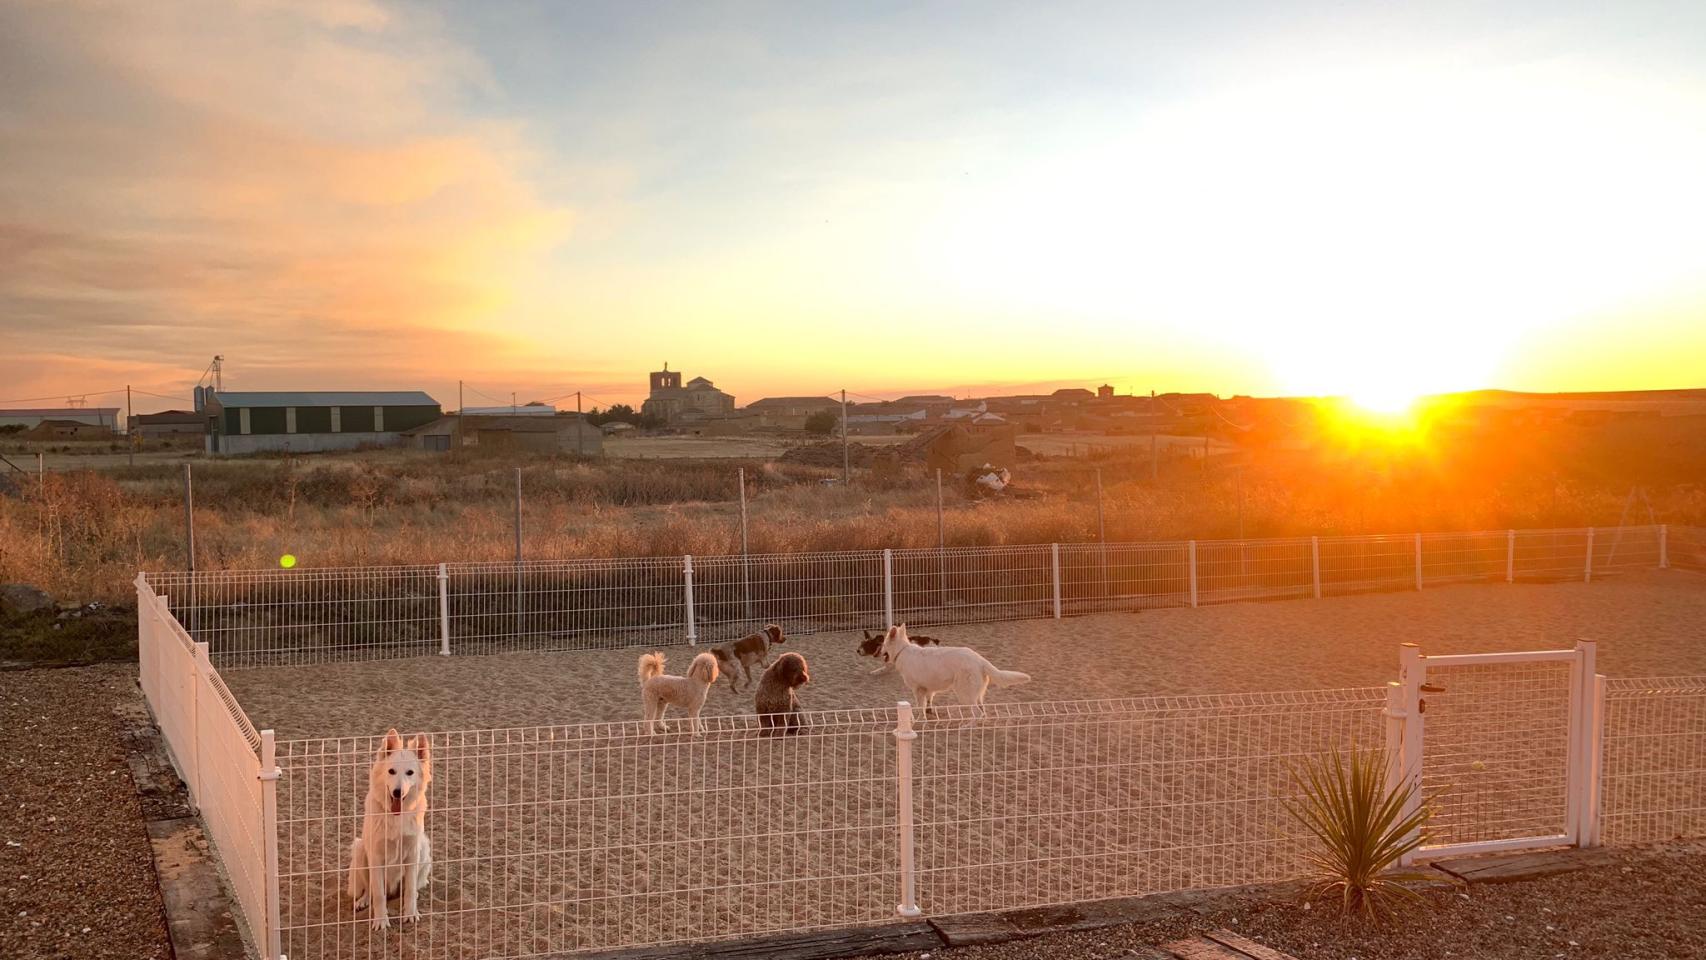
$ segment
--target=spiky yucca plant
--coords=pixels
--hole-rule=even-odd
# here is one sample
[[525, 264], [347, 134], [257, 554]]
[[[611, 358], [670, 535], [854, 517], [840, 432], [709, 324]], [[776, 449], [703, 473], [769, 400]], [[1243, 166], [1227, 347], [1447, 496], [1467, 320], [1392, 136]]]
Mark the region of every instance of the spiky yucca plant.
[[1320, 842], [1321, 848], [1306, 857], [1317, 872], [1309, 889], [1310, 898], [1336, 898], [1344, 914], [1376, 918], [1389, 916], [1401, 902], [1421, 898], [1402, 881], [1423, 878], [1423, 874], [1390, 872], [1401, 859], [1424, 844], [1431, 805], [1421, 802], [1407, 817], [1404, 812], [1417, 788], [1410, 783], [1388, 791], [1385, 781], [1387, 758], [1383, 750], [1358, 750], [1353, 746], [1347, 753], [1335, 748], [1325, 756], [1311, 758], [1292, 771], [1302, 796], [1297, 802], [1286, 801], [1287, 808]]

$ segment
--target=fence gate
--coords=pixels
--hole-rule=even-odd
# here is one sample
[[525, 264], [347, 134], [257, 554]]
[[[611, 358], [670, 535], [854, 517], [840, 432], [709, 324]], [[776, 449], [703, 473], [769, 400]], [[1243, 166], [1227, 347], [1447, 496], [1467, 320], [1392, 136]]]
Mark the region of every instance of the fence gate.
[[1393, 763], [1392, 775], [1420, 786], [1414, 803], [1431, 803], [1430, 840], [1418, 854], [1426, 857], [1596, 843], [1598, 746], [1593, 641], [1580, 641], [1573, 650], [1434, 656], [1424, 656], [1415, 643], [1402, 646], [1400, 679], [1389, 691], [1388, 749]]

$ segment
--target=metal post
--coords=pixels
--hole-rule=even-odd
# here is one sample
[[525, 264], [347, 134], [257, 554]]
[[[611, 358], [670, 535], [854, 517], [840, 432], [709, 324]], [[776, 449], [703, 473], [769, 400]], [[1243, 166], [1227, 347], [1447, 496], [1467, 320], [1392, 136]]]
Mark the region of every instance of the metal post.
[[1149, 411], [1151, 432], [1151, 478], [1154, 483], [1158, 478], [1158, 428], [1155, 393], [1152, 388], [1151, 395], [1151, 402]]
[[1322, 598], [1322, 592], [1320, 570], [1319, 536], [1311, 536], [1311, 543], [1312, 581], [1314, 598], [1318, 600]]
[[1507, 531], [1507, 564], [1506, 577], [1507, 583], [1514, 582], [1516, 536], [1516, 532], [1513, 528]]
[[1601, 778], [1604, 748], [1606, 679], [1602, 674], [1592, 677], [1592, 713], [1589, 748], [1587, 805], [1584, 818], [1585, 835], [1578, 840], [1580, 846], [1600, 846], [1602, 790]]
[[586, 426], [582, 406], [581, 391], [576, 391], [577, 411], [577, 423], [576, 436], [577, 456], [584, 455], [584, 451], [583, 432]]
[[[1425, 676], [1425, 662], [1418, 644], [1405, 642], [1401, 646], [1400, 681], [1402, 688], [1403, 728], [1401, 742], [1402, 770], [1401, 781], [1410, 793], [1403, 812], [1404, 818], [1412, 815], [1422, 802], [1421, 789], [1425, 715], [1421, 703], [1421, 689]], [[1412, 865], [1416, 856], [1413, 852], [1402, 857], [1401, 866]]]
[[885, 547], [882, 553], [884, 594], [885, 626], [890, 627], [895, 625], [894, 603], [892, 549]]
[[1387, 683], [1386, 705], [1383, 711], [1385, 718], [1385, 743], [1386, 757], [1385, 788], [1388, 795], [1402, 788], [1404, 776], [1403, 741], [1405, 712], [1403, 687], [1397, 681]]
[[516, 467], [514, 470], [515, 490], [514, 537], [515, 545], [515, 561], [519, 564], [522, 559], [522, 472], [520, 467]]
[[191, 469], [191, 464], [184, 463], [184, 495], [186, 535], [186, 568], [188, 572], [193, 573], [195, 569], [195, 552], [193, 518], [193, 493]]
[[1190, 540], [1188, 544], [1188, 554], [1190, 606], [1194, 608], [1198, 606], [1198, 581], [1196, 540]]
[[1095, 470], [1095, 478], [1096, 500], [1098, 527], [1098, 542], [1106, 544], [1105, 533], [1102, 481], [1100, 468]]
[[1418, 532], [1414, 537], [1415, 575], [1415, 587], [1419, 592], [1423, 587], [1422, 535]]
[[1594, 528], [1590, 526], [1587, 530], [1584, 569], [1584, 582], [1591, 582], [1593, 566]]
[[942, 471], [938, 468], [935, 472], [936, 480], [936, 491], [938, 523], [938, 543], [939, 549], [945, 549], [945, 522], [942, 477]]
[[447, 564], [439, 563], [437, 573], [440, 625], [441, 655], [447, 656], [451, 655], [450, 640], [450, 629], [448, 603], [448, 579]]
[[691, 646], [696, 644], [695, 612], [694, 607], [692, 555], [684, 555], [684, 608], [685, 624], [687, 632], [687, 641]]
[[135, 433], [131, 422], [135, 417], [130, 384], [126, 388], [126, 423], [125, 436], [127, 451], [127, 464], [134, 467]]
[[[45, 477], [44, 454], [39, 451], [36, 455], [38, 467], [38, 497], [45, 502]], [[188, 464], [186, 464], [186, 473], [188, 469]]]
[[1660, 524], [1658, 531], [1658, 565], [1660, 569], [1668, 569], [1668, 524]]
[[1062, 593], [1061, 584], [1059, 543], [1051, 543], [1051, 575], [1053, 606], [1053, 615], [1055, 619], [1062, 619]]
[[1571, 665], [1570, 722], [1570, 752], [1568, 764], [1567, 820], [1569, 831], [1577, 846], [1585, 846], [1591, 834], [1590, 816], [1592, 785], [1596, 777], [1596, 758], [1594, 750], [1594, 730], [1599, 720], [1595, 707], [1596, 685], [1596, 643], [1591, 640], [1578, 640], [1575, 649], [1577, 655]]
[[[205, 798], [201, 756], [201, 743], [203, 738], [200, 731], [201, 697], [208, 654], [207, 643], [195, 641], [192, 648], [192, 657], [190, 673], [191, 695], [191, 724], [190, 728], [191, 746], [190, 794], [195, 807], [199, 811]], [[217, 707], [213, 704], [209, 704], [210, 710]]]
[[841, 429], [843, 444], [844, 486], [850, 485], [850, 457], [847, 414], [846, 391], [844, 388], [841, 392]]
[[1104, 599], [1109, 596], [1104, 511], [1101, 471], [1098, 467], [1095, 472], [1097, 517], [1098, 523], [1098, 578], [1099, 596]]
[[262, 806], [261, 838], [263, 847], [265, 909], [264, 932], [261, 941], [264, 960], [277, 960], [282, 957], [278, 855], [277, 802], [276, 784], [282, 773], [276, 762], [276, 744], [274, 730], [268, 729], [260, 732], [261, 744], [258, 778], [261, 782]]
[[753, 620], [753, 612], [750, 588], [748, 516], [745, 486], [744, 468], [737, 468], [739, 491], [741, 562], [744, 609], [746, 620]]
[[898, 916], [911, 918], [920, 916], [922, 912], [917, 903], [916, 892], [915, 836], [913, 802], [912, 750], [917, 734], [913, 728], [913, 712], [909, 702], [900, 700], [897, 704], [897, 724], [895, 729], [897, 781], [900, 899], [897, 909]]

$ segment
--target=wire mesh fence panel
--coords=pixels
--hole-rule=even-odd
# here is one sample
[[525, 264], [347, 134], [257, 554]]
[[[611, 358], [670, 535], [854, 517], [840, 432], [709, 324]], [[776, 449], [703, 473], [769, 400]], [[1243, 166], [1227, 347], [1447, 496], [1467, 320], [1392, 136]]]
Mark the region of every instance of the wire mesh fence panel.
[[1572, 670], [1569, 661], [1549, 660], [1530, 662], [1427, 666], [1423, 702], [1422, 795], [1432, 807], [1430, 846], [1562, 835], [1567, 833]]
[[1313, 596], [1313, 566], [1310, 540], [1306, 538], [1260, 540], [1202, 541], [1197, 542], [1199, 603], [1233, 602], [1243, 600], [1295, 598]]
[[776, 622], [792, 633], [884, 627], [884, 570], [881, 550], [856, 552], [694, 557], [695, 614], [701, 637], [712, 643], [749, 633], [767, 623]]
[[1588, 534], [1586, 528], [1562, 530], [1517, 530], [1514, 547], [1514, 578], [1521, 580], [1583, 580], [1587, 567]]
[[1503, 581], [1507, 574], [1509, 531], [1481, 531], [1477, 532], [1422, 534], [1421, 560], [1422, 580], [1425, 585], [1467, 582]]
[[1676, 568], [1701, 572], [1706, 572], [1706, 528], [1679, 526], [1669, 526], [1665, 538], [1666, 558], [1669, 566]]
[[1299, 762], [1334, 749], [1382, 743], [1384, 690], [1369, 689], [1286, 694], [1149, 698], [1126, 701], [992, 705], [975, 724], [967, 707], [935, 708], [919, 727], [915, 763], [919, 904], [928, 916], [977, 912], [1289, 878], [1304, 872], [1305, 832], [1284, 807], [1297, 793], [1292, 771]]
[[1369, 592], [1414, 589], [1416, 585], [1416, 561], [1415, 540], [1413, 536], [1371, 535], [1327, 538], [1320, 538], [1318, 547], [1322, 596], [1343, 595]]
[[687, 640], [684, 559], [680, 557], [597, 560], [460, 563], [447, 565], [446, 603], [451, 654], [608, 648], [642, 644], [681, 643]]
[[1187, 543], [1120, 544], [1063, 544], [1059, 546], [1062, 611], [1066, 615], [1184, 605], [1190, 604], [1190, 551]]
[[258, 571], [212, 571], [148, 574], [153, 589], [169, 597], [175, 617], [196, 640], [208, 643], [211, 659], [220, 667], [238, 668], [280, 663], [300, 664], [340, 660], [382, 659], [438, 652], [439, 618], [436, 566]]
[[1593, 576], [1598, 576], [1638, 570], [1649, 570], [1659, 566], [1659, 527], [1655, 525], [1596, 528], [1593, 542]]
[[893, 710], [809, 713], [798, 736], [765, 737], [753, 717], [707, 717], [704, 736], [685, 734], [676, 721], [654, 737], [632, 722], [428, 734], [431, 775], [423, 824], [431, 844], [432, 870], [418, 901], [420, 920], [399, 930], [373, 930], [367, 912], [357, 914], [344, 888], [352, 841], [363, 829], [363, 804], [380, 737], [280, 742], [279, 835], [283, 950], [293, 960], [386, 957], [521, 957], [719, 939], [893, 919], [897, 868]]
[[892, 556], [895, 619], [899, 622], [931, 624], [1027, 619], [1053, 615], [1053, 589], [1052, 550], [1047, 545], [1037, 546], [894, 550]]
[[1610, 679], [1605, 682], [1601, 779], [1601, 840], [1612, 845], [1706, 836], [1706, 677], [1690, 677]]

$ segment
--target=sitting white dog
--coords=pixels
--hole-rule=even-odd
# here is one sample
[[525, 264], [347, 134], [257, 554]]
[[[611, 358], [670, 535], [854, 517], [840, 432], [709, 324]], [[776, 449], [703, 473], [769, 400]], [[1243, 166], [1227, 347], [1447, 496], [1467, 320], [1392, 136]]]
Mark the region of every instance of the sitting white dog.
[[913, 693], [915, 706], [921, 717], [928, 709], [935, 694], [945, 690], [952, 690], [957, 700], [974, 708], [974, 715], [982, 716], [981, 708], [988, 685], [1007, 686], [1025, 683], [1033, 679], [1026, 673], [999, 669], [975, 651], [967, 647], [915, 645], [909, 637], [904, 623], [890, 627], [881, 647], [881, 657], [899, 673], [903, 682]]

